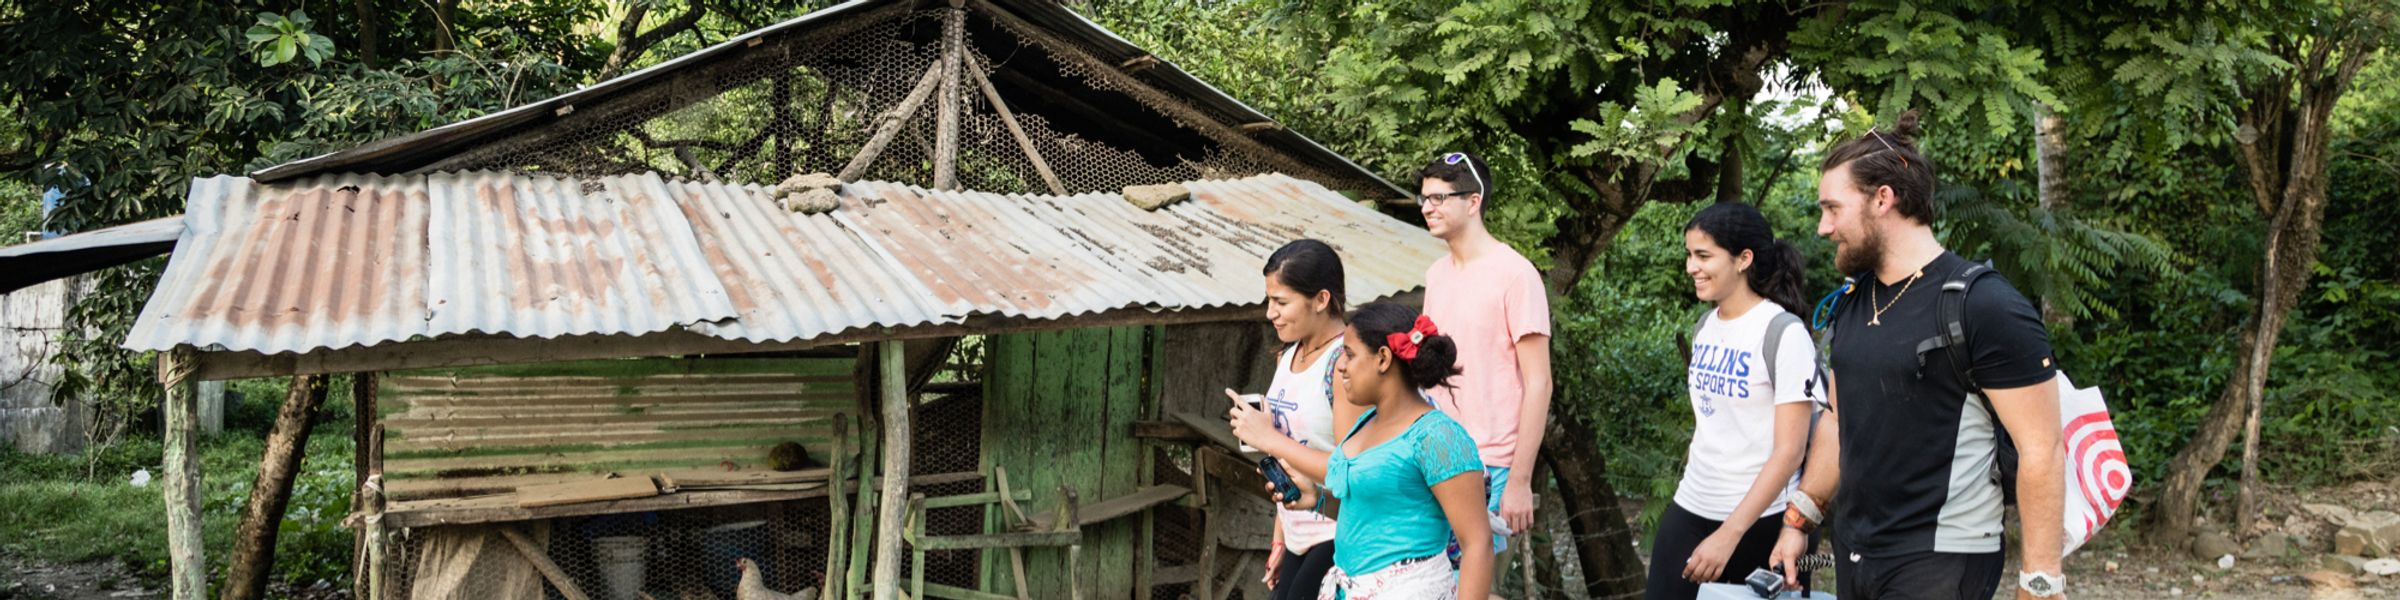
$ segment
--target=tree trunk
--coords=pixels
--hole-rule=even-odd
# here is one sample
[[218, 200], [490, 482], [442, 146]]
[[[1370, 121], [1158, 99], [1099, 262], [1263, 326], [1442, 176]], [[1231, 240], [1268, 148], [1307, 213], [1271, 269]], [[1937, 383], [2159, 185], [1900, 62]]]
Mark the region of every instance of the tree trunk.
[[1566, 411], [1553, 415], [1542, 454], [1551, 463], [1564, 503], [1588, 597], [1597, 600], [1640, 597], [1646, 589], [1646, 572], [1633, 544], [1631, 527], [1619, 504], [1619, 496], [1605, 478], [1606, 467], [1591, 426]]
[[436, 21], [435, 54], [443, 54], [457, 49], [455, 27], [455, 12], [460, 0], [440, 0], [433, 13], [433, 17]]
[[1550, 242], [1554, 264], [1544, 275], [1547, 289], [1559, 296], [1571, 294], [1575, 285], [1606, 251], [1613, 239], [1630, 219], [1629, 215], [1601, 211], [1594, 214], [1576, 216], [1563, 221]]
[[279, 411], [278, 418], [267, 440], [258, 475], [252, 488], [241, 521], [237, 527], [225, 583], [221, 592], [226, 600], [251, 600], [264, 597], [274, 561], [278, 533], [313, 425], [313, 418], [327, 396], [327, 375], [299, 375], [292, 378], [289, 392]]
[[[2040, 105], [2036, 131], [2038, 205], [2043, 212], [2050, 213], [2067, 210], [2070, 205], [2070, 187], [2066, 171], [2066, 146], [2063, 119], [2047, 105]], [[2054, 327], [2072, 327], [2073, 320], [2055, 301], [2049, 292], [2042, 296], [2040, 308], [2043, 322]]]
[[[2249, 139], [2242, 143], [2244, 169], [2269, 225], [2260, 275], [2256, 310], [2243, 332], [2238, 351], [2239, 360], [2225, 390], [2201, 423], [2198, 434], [2169, 464], [2151, 534], [2152, 541], [2175, 549], [2187, 545], [2207, 474], [2220, 463], [2245, 414], [2259, 410], [2276, 343], [2288, 313], [2309, 281], [2319, 249], [2326, 192], [2325, 173], [2331, 137], [2330, 114], [2363, 63], [2377, 49], [2371, 35], [2352, 31], [2349, 38], [2317, 40], [2339, 51], [2320, 51], [2293, 63], [2298, 66], [2288, 79], [2273, 80], [2247, 91], [2252, 103], [2240, 117]], [[2244, 450], [2248, 460], [2255, 460], [2255, 448]], [[2255, 503], [2245, 503], [2240, 512], [2255, 509]], [[2245, 444], [2257, 445], [2254, 435]], [[2326, 64], [2335, 55], [2339, 63]], [[2244, 469], [2254, 473], [2254, 463]]]
[[380, 43], [378, 13], [373, 9], [373, 0], [354, 0], [353, 4], [355, 15], [359, 22], [359, 55], [361, 64], [371, 69], [379, 67], [379, 47]]

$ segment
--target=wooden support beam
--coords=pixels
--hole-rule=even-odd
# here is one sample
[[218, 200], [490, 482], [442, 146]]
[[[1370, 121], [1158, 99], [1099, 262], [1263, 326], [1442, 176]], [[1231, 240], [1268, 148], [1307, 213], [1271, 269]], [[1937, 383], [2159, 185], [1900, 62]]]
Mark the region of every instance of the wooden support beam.
[[1261, 121], [1259, 122], [1246, 123], [1238, 126], [1239, 130], [1245, 133], [1257, 133], [1265, 131], [1277, 130], [1282, 128], [1280, 123], [1272, 121]]
[[982, 94], [992, 106], [1011, 135], [1053, 195], [1067, 195], [1067, 191], [1037, 147], [1023, 129], [1012, 111], [998, 93], [979, 64], [971, 60], [961, 61], [978, 86]]
[[1160, 65], [1162, 61], [1154, 55], [1145, 54], [1140, 56], [1133, 57], [1119, 63], [1119, 68], [1128, 72], [1136, 72]]
[[881, 382], [883, 434], [882, 439], [883, 452], [882, 485], [874, 568], [873, 588], [875, 600], [895, 600], [899, 594], [900, 552], [907, 502], [907, 475], [909, 470], [911, 407], [907, 399], [904, 348], [900, 341], [879, 342], [881, 357]]
[[591, 600], [588, 596], [538, 547], [529, 539], [511, 527], [499, 527], [499, 531], [503, 537], [559, 591], [562, 596], [568, 600]]
[[199, 381], [193, 374], [197, 354], [191, 346], [180, 346], [159, 357], [161, 381], [167, 391], [164, 408], [164, 449], [163, 486], [169, 548], [171, 595], [172, 600], [197, 600], [208, 594], [205, 554], [201, 533], [202, 478], [197, 447], [197, 388]]
[[925, 73], [913, 89], [896, 108], [877, 117], [881, 122], [875, 132], [837, 176], [845, 182], [857, 181], [864, 176], [879, 154], [885, 149], [938, 86], [942, 70], [940, 62], [936, 62]]
[[941, 190], [958, 190], [957, 160], [961, 114], [962, 109], [960, 89], [964, 48], [964, 11], [959, 0], [952, 0], [950, 9], [944, 17], [945, 39], [941, 58], [942, 76], [936, 134], [934, 160], [934, 188]]
[[[352, 515], [365, 511], [364, 499], [371, 449], [368, 439], [378, 418], [376, 392], [377, 373], [362, 372], [354, 375], [352, 381], [353, 415], [353, 496], [350, 506]], [[371, 566], [368, 560], [367, 544], [370, 540], [365, 527], [353, 528], [354, 538], [352, 598], [371, 598], [367, 573]]]
[[851, 448], [849, 442], [849, 417], [845, 414], [836, 414], [832, 424], [835, 440], [829, 460], [832, 465], [831, 483], [834, 487], [828, 495], [829, 519], [826, 565], [820, 587], [824, 598], [842, 598], [844, 591], [842, 586], [847, 554], [847, 525], [850, 521], [847, 488], [840, 487], [846, 484], [850, 475], [847, 471]]

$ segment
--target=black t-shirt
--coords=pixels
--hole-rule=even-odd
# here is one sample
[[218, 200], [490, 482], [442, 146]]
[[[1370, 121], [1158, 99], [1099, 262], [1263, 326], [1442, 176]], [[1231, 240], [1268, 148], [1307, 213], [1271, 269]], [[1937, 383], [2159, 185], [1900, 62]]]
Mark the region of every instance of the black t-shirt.
[[[1951, 365], [1956, 348], [1934, 349], [1919, 360], [1917, 347], [1939, 333], [1939, 302], [1945, 282], [1971, 263], [1947, 251], [1922, 269], [1921, 278], [1885, 284], [1865, 275], [1837, 304], [1829, 355], [1840, 427], [1840, 484], [1834, 503], [1835, 528], [1846, 552], [1872, 557], [1928, 552], [1987, 553], [2001, 551], [2002, 495], [1994, 477], [1996, 421]], [[2008, 389], [2048, 382], [2055, 373], [2046, 331], [2033, 304], [2002, 278], [1992, 274], [1975, 283], [1964, 300], [1963, 315], [1972, 376], [1982, 388]], [[1884, 308], [1877, 325], [1876, 309]]]

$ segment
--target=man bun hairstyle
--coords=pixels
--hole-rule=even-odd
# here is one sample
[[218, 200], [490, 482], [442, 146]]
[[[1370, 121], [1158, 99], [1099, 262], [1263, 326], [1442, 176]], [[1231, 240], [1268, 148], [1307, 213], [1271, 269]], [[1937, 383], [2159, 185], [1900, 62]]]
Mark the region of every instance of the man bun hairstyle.
[[[1463, 372], [1457, 363], [1458, 351], [1456, 343], [1449, 335], [1436, 334], [1423, 336], [1417, 345], [1414, 357], [1402, 357], [1398, 351], [1393, 353], [1403, 378], [1414, 388], [1450, 387], [1449, 380]], [[1391, 302], [1375, 302], [1360, 307], [1353, 313], [1350, 323], [1360, 336], [1360, 342], [1371, 352], [1389, 348], [1392, 334], [1406, 335], [1413, 330], [1420, 314], [1416, 308]]]
[[1284, 285], [1310, 298], [1322, 291], [1330, 294], [1329, 314], [1339, 317], [1345, 313], [1346, 302], [1344, 269], [1339, 254], [1329, 245], [1319, 240], [1303, 238], [1292, 241], [1274, 251], [1267, 259], [1262, 275], [1273, 277]]
[[1866, 134], [1839, 144], [1828, 151], [1820, 167], [1820, 172], [1827, 172], [1848, 164], [1856, 188], [1871, 197], [1880, 186], [1893, 189], [1896, 209], [1903, 215], [1923, 224], [1931, 224], [1935, 218], [1933, 200], [1935, 180], [1932, 166], [1917, 149], [1915, 141], [1922, 135], [1919, 112], [1913, 109], [1901, 113], [1888, 127], [1871, 130]]
[[1450, 184], [1454, 192], [1471, 192], [1483, 194], [1483, 207], [1488, 211], [1493, 201], [1492, 187], [1493, 177], [1489, 164], [1470, 151], [1444, 152], [1418, 171], [1418, 181], [1429, 179], [1438, 179]]
[[1796, 314], [1806, 307], [1804, 258], [1791, 243], [1776, 238], [1763, 214], [1751, 205], [1736, 202], [1720, 202], [1703, 209], [1686, 224], [1685, 231], [1697, 230], [1706, 234], [1732, 258], [1747, 250], [1753, 254], [1752, 265], [1744, 271], [1744, 279], [1752, 291]]

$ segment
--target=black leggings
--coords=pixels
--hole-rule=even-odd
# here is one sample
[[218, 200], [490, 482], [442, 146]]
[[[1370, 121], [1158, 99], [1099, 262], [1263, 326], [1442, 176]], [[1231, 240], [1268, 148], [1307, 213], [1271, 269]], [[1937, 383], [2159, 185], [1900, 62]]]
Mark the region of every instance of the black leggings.
[[[1691, 513], [1679, 505], [1671, 503], [1660, 519], [1653, 541], [1645, 600], [1691, 600], [1698, 595], [1700, 584], [1684, 579], [1682, 574], [1686, 561], [1700, 544], [1722, 525], [1721, 521], [1710, 520]], [[1716, 581], [1724, 583], [1740, 583], [1756, 569], [1764, 568], [1780, 534], [1780, 520], [1762, 518], [1753, 524], [1739, 540]]]
[[1312, 546], [1305, 554], [1294, 554], [1286, 550], [1277, 568], [1277, 585], [1269, 591], [1269, 600], [1313, 600], [1317, 597], [1324, 578], [1333, 565], [1334, 543], [1330, 540]]

